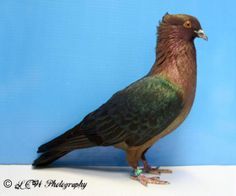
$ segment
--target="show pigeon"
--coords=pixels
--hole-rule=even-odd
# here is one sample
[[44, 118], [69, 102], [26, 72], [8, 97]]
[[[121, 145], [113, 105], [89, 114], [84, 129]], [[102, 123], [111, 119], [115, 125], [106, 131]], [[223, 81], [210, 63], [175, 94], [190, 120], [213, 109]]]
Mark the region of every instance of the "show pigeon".
[[[38, 153], [43, 153], [39, 158], [34, 161], [33, 166], [38, 167], [45, 166], [49, 164], [73, 150], [98, 146], [114, 146], [122, 149], [126, 152], [128, 163], [133, 169], [131, 177], [145, 185], [149, 183], [160, 184], [166, 184], [169, 182], [160, 180], [158, 177], [149, 177], [144, 175], [145, 172], [157, 174], [163, 172], [172, 172], [168, 170], [162, 170], [150, 167], [144, 155], [150, 147], [161, 138], [170, 133], [182, 123], [188, 114], [194, 101], [196, 86], [196, 65], [196, 52], [193, 40], [197, 37], [207, 40], [207, 37], [202, 29], [198, 19], [192, 16], [183, 14], [171, 15], [167, 13], [162, 19], [158, 28], [158, 37], [156, 49], [156, 60], [150, 71], [147, 75], [120, 91], [116, 93], [104, 104], [94, 111], [88, 114], [81, 122], [71, 129], [47, 143], [38, 148]], [[140, 159], [143, 163], [143, 169], [137, 165]]]

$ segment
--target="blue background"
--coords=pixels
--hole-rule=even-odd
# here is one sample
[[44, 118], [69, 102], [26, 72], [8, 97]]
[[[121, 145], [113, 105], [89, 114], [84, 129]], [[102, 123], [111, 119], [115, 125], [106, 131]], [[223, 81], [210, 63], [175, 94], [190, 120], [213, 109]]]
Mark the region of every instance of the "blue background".
[[[147, 156], [152, 164], [171, 165], [236, 164], [236, 79], [235, 75], [236, 71], [236, 22], [235, 1], [211, 1], [195, 0], [183, 2], [179, 0], [173, 1], [152, 0], [148, 1], [124, 0], [102, 0], [98, 1], [76, 0], [59, 0], [55, 1], [45, 0], [30, 1], [24, 0], [0, 0], [0, 129], [1, 133], [0, 142], [0, 164], [30, 164], [37, 156], [36, 151], [38, 146], [62, 133], [76, 124], [89, 112], [95, 109], [107, 100], [112, 94], [138, 79], [148, 72], [155, 59], [156, 27], [160, 19], [166, 12], [173, 13], [185, 13], [197, 16], [209, 38], [208, 42], [199, 39], [195, 41], [198, 54], [198, 83], [196, 99], [192, 110], [186, 121], [173, 133], [169, 135], [152, 147]], [[126, 165], [125, 153], [112, 147], [106, 148], [99, 147], [70, 153], [60, 160], [60, 163], [84, 165]]]

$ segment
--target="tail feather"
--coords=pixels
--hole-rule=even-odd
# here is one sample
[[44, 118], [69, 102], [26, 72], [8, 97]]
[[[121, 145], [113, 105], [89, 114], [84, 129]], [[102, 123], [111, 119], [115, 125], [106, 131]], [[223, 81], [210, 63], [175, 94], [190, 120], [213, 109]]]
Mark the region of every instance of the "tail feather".
[[68, 131], [63, 134], [44, 144], [39, 147], [37, 152], [40, 153], [48, 151], [63, 144], [64, 143], [69, 139], [70, 132]]
[[43, 153], [34, 161], [32, 165], [36, 167], [42, 167], [47, 165], [58, 159], [68, 153], [76, 149], [86, 148], [95, 146], [99, 145], [99, 141], [96, 136], [87, 135], [83, 134], [80, 130], [80, 126], [79, 124], [74, 127], [63, 134], [48, 142], [44, 144], [39, 147], [37, 152], [39, 153]]
[[69, 138], [62, 135], [58, 137], [49, 142], [44, 144], [39, 147], [37, 152], [39, 153], [43, 153], [54, 150], [61, 149], [62, 149], [66, 151], [72, 151], [70, 150], [85, 148], [92, 147], [97, 145], [84, 135], [80, 135], [73, 137]]
[[70, 152], [68, 151], [50, 151], [45, 153], [44, 153], [38, 158], [34, 161], [32, 165], [35, 167], [43, 167], [48, 165], [54, 161], [58, 159], [68, 153]]

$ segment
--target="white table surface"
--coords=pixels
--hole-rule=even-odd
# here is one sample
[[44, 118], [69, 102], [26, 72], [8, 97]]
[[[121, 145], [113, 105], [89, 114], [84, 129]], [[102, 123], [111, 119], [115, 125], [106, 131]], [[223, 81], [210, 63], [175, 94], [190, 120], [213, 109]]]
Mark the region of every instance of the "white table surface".
[[[177, 167], [164, 167], [173, 170], [173, 174], [162, 174], [161, 179], [170, 181], [170, 185], [149, 185], [146, 187], [135, 181], [130, 179], [129, 176], [130, 168], [120, 167], [102, 167], [86, 168], [82, 167], [74, 168], [59, 167], [43, 169], [34, 169], [29, 165], [0, 165], [0, 196], [29, 196], [48, 196], [46, 195], [55, 196], [68, 195], [72, 196], [89, 195], [113, 195], [111, 196], [133, 195], [137, 196], [142, 195], [151, 196], [149, 195], [162, 196], [236, 196], [236, 166], [199, 166]], [[68, 187], [64, 191], [62, 187], [52, 187], [54, 183], [52, 181], [50, 186], [46, 188], [47, 184], [47, 180], [55, 180], [54, 182], [59, 183], [63, 180], [63, 183], [78, 183], [76, 188]], [[34, 188], [29, 180], [32, 179], [42, 181], [41, 186]], [[15, 185], [23, 181], [24, 182], [21, 188], [25, 188], [26, 183], [28, 180], [28, 189], [15, 189]], [[80, 182], [86, 187], [82, 190]], [[12, 186], [9, 188], [4, 187], [4, 182], [6, 186]], [[8, 181], [4, 180], [11, 180], [12, 184]]]

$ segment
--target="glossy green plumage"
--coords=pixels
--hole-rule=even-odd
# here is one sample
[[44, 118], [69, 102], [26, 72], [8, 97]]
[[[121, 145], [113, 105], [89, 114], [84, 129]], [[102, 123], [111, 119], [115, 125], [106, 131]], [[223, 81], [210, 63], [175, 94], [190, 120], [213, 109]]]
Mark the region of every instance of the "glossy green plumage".
[[141, 145], [152, 138], [154, 136], [160, 133], [177, 117], [180, 112], [182, 108], [182, 101], [180, 95], [180, 89], [175, 86], [168, 81], [158, 76], [148, 77], [144, 78], [133, 84], [127, 88], [113, 96], [109, 102], [108, 101], [109, 107], [108, 112], [112, 119], [127, 133], [127, 137], [126, 142], [129, 146], [134, 146]]
[[96, 110], [87, 115], [78, 125], [51, 141], [39, 147], [39, 152], [56, 151], [57, 149], [61, 151], [70, 151], [76, 149], [89, 147], [98, 145], [105, 146], [113, 145], [121, 142], [125, 142], [130, 146], [138, 146], [143, 144], [155, 136], [161, 133], [179, 114], [183, 106], [181, 95], [181, 89], [160, 76], [148, 76], [141, 79], [115, 94], [104, 104]]
[[123, 90], [112, 96], [110, 100], [95, 111], [86, 116], [84, 120], [78, 125], [79, 130], [73, 130], [84, 134], [92, 141], [98, 145], [111, 145], [125, 141], [130, 146], [136, 146], [141, 145], [156, 135], [162, 132], [179, 114], [182, 108], [181, 92], [179, 88], [163, 78], [159, 76], [148, 76], [132, 84]]

